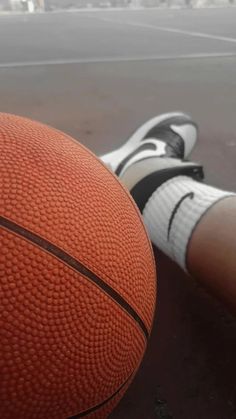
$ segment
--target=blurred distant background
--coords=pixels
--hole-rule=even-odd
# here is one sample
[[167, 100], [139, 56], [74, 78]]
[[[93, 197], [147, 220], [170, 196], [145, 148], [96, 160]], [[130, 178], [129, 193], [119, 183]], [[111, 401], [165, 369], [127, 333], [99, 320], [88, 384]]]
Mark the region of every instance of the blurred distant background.
[[235, 0], [0, 0], [0, 12], [6, 12], [13, 11], [34, 13], [35, 12], [65, 10], [88, 9], [101, 8], [124, 8], [161, 7], [204, 7], [232, 5], [236, 2]]

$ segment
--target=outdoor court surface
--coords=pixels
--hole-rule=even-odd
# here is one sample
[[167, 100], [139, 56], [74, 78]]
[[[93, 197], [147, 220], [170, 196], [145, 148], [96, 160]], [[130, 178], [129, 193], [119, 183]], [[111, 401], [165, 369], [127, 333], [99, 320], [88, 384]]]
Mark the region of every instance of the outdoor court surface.
[[[113, 11], [45, 14], [27, 16], [21, 15], [0, 16], [0, 110], [27, 116], [52, 125], [69, 133], [79, 139], [96, 153], [102, 153], [121, 145], [124, 139], [141, 123], [158, 113], [174, 110], [187, 110], [200, 125], [200, 141], [192, 157], [205, 165], [207, 182], [236, 191], [236, 8], [177, 10]], [[157, 315], [151, 340], [143, 365], [126, 396], [112, 415], [112, 419], [236, 419], [236, 324], [219, 303], [208, 296], [164, 256], [157, 253], [158, 285]]]

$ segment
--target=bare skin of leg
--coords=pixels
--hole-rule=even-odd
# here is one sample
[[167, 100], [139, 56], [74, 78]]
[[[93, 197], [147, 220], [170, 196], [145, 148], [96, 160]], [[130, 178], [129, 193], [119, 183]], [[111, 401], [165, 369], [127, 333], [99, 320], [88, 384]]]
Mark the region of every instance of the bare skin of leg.
[[236, 314], [236, 197], [230, 197], [220, 201], [207, 211], [197, 226], [192, 236], [188, 247], [187, 260], [187, 264], [189, 273], [211, 292], [224, 301], [229, 308]]

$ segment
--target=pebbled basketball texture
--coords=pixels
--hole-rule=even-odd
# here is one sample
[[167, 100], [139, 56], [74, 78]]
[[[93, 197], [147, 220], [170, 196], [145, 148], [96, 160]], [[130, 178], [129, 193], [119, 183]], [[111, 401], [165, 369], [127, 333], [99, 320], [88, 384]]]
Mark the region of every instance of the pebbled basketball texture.
[[138, 211], [130, 196], [111, 172], [87, 149], [64, 133], [27, 119], [6, 114], [0, 114], [0, 169], [1, 195], [0, 284], [1, 309], [0, 320], [0, 419], [31, 419], [106, 418], [125, 392], [139, 366], [145, 350], [152, 323], [156, 294], [155, 266], [151, 246]]

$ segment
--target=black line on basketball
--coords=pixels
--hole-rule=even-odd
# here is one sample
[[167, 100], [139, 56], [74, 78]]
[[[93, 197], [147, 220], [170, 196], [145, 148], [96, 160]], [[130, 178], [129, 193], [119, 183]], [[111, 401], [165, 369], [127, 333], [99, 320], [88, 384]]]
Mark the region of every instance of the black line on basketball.
[[149, 333], [143, 321], [133, 308], [126, 301], [123, 297], [110, 286], [90, 270], [80, 262], [64, 251], [50, 242], [36, 234], [13, 222], [4, 217], [0, 217], [0, 225], [24, 238], [40, 247], [42, 249], [53, 255], [86, 277], [94, 283], [101, 289], [121, 306], [135, 321], [139, 325], [147, 340]]
[[102, 407], [107, 403], [113, 399], [128, 382], [131, 379], [132, 375], [132, 373], [125, 382], [110, 396], [102, 402], [95, 406], [74, 416], [72, 416], [66, 419], [78, 419], [86, 416], [94, 412]]

